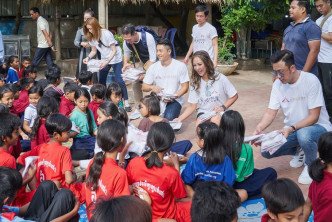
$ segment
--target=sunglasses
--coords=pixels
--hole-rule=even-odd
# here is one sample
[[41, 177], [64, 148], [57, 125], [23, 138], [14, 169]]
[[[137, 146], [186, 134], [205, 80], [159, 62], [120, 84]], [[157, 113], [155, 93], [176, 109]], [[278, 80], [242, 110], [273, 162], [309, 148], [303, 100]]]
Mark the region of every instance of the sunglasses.
[[276, 76], [284, 77], [285, 74], [283, 72], [279, 71], [272, 71], [272, 75], [278, 77]]

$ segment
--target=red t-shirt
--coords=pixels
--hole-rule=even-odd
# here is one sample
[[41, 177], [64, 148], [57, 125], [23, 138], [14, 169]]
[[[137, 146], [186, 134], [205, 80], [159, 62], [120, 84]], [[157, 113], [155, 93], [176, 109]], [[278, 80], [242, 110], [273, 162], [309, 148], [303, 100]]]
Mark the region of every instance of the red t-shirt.
[[25, 109], [29, 106], [29, 102], [28, 91], [23, 89], [20, 93], [19, 98], [16, 100], [14, 100], [13, 105], [11, 109], [11, 112], [17, 114], [19, 114], [25, 111]]
[[[130, 195], [129, 187], [128, 183], [127, 174], [125, 170], [118, 166], [117, 162], [113, 159], [109, 158], [105, 158], [104, 164], [103, 165], [101, 174], [99, 180], [98, 190], [96, 192], [92, 191], [89, 187], [86, 187], [86, 206], [89, 207], [90, 203], [94, 202], [101, 197], [105, 197], [107, 198], [112, 197], [116, 197], [126, 195]], [[90, 163], [87, 169], [86, 178], [88, 177], [90, 171], [90, 167], [93, 162], [94, 161], [90, 161]], [[88, 214], [89, 218], [93, 215]]]
[[47, 120], [41, 119], [41, 123], [38, 131], [35, 136], [34, 140], [31, 141], [31, 149], [32, 149], [39, 145], [44, 143], [48, 143], [50, 140], [50, 138], [45, 126], [45, 121]]
[[[183, 198], [187, 196], [184, 184], [179, 173], [175, 168], [165, 165], [165, 164], [160, 168], [157, 167], [147, 168], [145, 164], [145, 159], [142, 157], [136, 157], [130, 161], [126, 169], [128, 177], [129, 184], [134, 186], [138, 186], [146, 190], [150, 196], [152, 200], [151, 206], [153, 215], [153, 219], [164, 218], [175, 219], [180, 220], [177, 217], [177, 207], [175, 203], [175, 198]], [[190, 204], [189, 209], [190, 211]]]
[[37, 185], [39, 185], [42, 181], [46, 180], [59, 181], [64, 188], [69, 188], [65, 181], [65, 172], [73, 170], [71, 157], [70, 150], [66, 147], [57, 142], [54, 142], [49, 144], [44, 144], [40, 147], [39, 156], [38, 160], [36, 161], [37, 167], [36, 178], [37, 176]]
[[270, 219], [271, 219], [269, 215], [268, 214], [264, 214], [261, 218], [261, 222], [268, 222], [269, 220]]
[[103, 100], [102, 100], [98, 102], [94, 101], [91, 101], [88, 106], [88, 108], [90, 108], [93, 113], [95, 121], [98, 127], [99, 125], [97, 122], [97, 116], [98, 118], [97, 113], [97, 109], [99, 108], [100, 104], [104, 102]]
[[10, 153], [10, 152], [4, 149], [0, 149], [0, 166], [14, 168], [12, 169], [16, 169], [16, 163], [15, 159]]
[[329, 171], [324, 170], [324, 176], [323, 180], [319, 183], [315, 181], [312, 182], [309, 188], [308, 198], [309, 197], [311, 199], [312, 203], [312, 207], [314, 214], [314, 221], [317, 222], [327, 222], [331, 221], [332, 203], [332, 173], [328, 172]]
[[63, 96], [59, 99], [61, 99], [61, 101], [59, 109], [59, 113], [63, 114], [64, 115], [69, 118], [69, 117], [71, 113], [75, 107], [75, 103], [74, 102], [69, 100]]
[[41, 147], [43, 144], [39, 145], [35, 147], [29, 151], [26, 152], [21, 155], [17, 158], [17, 162], [22, 165], [25, 166], [25, 159], [30, 156], [39, 156], [39, 152]]

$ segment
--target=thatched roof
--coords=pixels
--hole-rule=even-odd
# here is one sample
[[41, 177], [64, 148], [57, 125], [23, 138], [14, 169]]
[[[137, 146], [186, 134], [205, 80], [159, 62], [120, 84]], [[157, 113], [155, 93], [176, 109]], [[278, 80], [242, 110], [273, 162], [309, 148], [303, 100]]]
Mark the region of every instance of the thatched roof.
[[[112, 3], [118, 2], [123, 5], [131, 3], [132, 4], [143, 4], [149, 2], [154, 2], [158, 5], [162, 3], [163, 4], [179, 4], [192, 3], [196, 4], [200, 3], [211, 4], [217, 4], [219, 5], [225, 3], [226, 0], [105, 0], [108, 1], [110, 3], [114, 2]], [[61, 2], [63, 0], [34, 0], [43, 4], [49, 4], [55, 1], [59, 1]], [[97, 0], [82, 0], [83, 2], [90, 1], [99, 1]], [[77, 1], [79, 0], [75, 0], [73, 1]]]

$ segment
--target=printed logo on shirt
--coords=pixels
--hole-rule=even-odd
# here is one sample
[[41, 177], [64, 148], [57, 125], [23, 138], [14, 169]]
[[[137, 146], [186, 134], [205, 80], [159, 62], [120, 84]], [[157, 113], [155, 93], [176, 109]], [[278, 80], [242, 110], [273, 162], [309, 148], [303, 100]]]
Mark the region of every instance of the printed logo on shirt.
[[201, 44], [205, 44], [206, 38], [204, 37], [206, 36], [202, 34], [193, 40], [195, 41], [193, 42]]
[[38, 167], [43, 166], [45, 166], [52, 169], [55, 173], [56, 172], [56, 168], [55, 165], [52, 164], [51, 161], [47, 161], [43, 159], [43, 160], [38, 162]]
[[195, 177], [200, 176], [209, 177], [214, 179], [218, 179], [217, 178], [222, 175], [221, 174], [220, 172], [211, 171], [207, 170], [206, 172], [199, 172], [195, 174]]
[[136, 182], [132, 184], [133, 186], [134, 188], [134, 186], [145, 187], [149, 190], [153, 191], [151, 192], [156, 192], [158, 194], [162, 197], [164, 198], [165, 194], [164, 191], [160, 190], [160, 188], [159, 187], [155, 187], [155, 186], [149, 183], [145, 180], [146, 181], [142, 181]]
[[288, 103], [301, 101], [305, 101], [306, 99], [306, 97], [304, 96], [301, 96], [292, 98], [287, 99], [286, 97], [281, 101], [284, 103]]
[[205, 98], [200, 98], [200, 106], [202, 107], [209, 103], [214, 103], [218, 101], [219, 97], [217, 96], [213, 96]]
[[106, 196], [107, 196], [107, 192], [106, 185], [103, 184], [101, 179], [99, 179], [99, 184], [98, 184], [100, 188], [103, 192], [105, 195]]

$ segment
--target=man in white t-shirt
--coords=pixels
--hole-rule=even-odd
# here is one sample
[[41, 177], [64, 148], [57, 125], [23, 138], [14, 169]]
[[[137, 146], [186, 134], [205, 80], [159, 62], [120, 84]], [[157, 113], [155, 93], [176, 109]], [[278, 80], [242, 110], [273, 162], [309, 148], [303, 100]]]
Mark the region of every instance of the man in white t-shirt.
[[51, 66], [53, 63], [52, 59], [51, 50], [56, 51], [54, 46], [52, 43], [52, 35], [49, 29], [49, 25], [46, 19], [41, 16], [40, 17], [40, 12], [38, 8], [33, 6], [30, 10], [30, 15], [33, 20], [37, 20], [37, 40], [38, 44], [34, 56], [32, 63], [32, 67], [33, 66], [37, 68], [44, 57], [48, 66]]
[[273, 66], [273, 72], [277, 79], [273, 84], [268, 108], [259, 124], [256, 127], [255, 135], [259, 134], [271, 124], [275, 118], [280, 107], [285, 115], [284, 123], [285, 127], [279, 131], [288, 140], [272, 155], [268, 152], [261, 152], [262, 156], [266, 158], [271, 158], [284, 155], [295, 155], [290, 162], [290, 167], [300, 167], [303, 165], [305, 156], [305, 166], [297, 181], [302, 184], [310, 184], [312, 180], [308, 173], [308, 166], [317, 156], [317, 142], [320, 136], [324, 133], [332, 130], [332, 126], [329, 120], [324, 101], [321, 85], [317, 77], [310, 73], [297, 70], [295, 65], [293, 52], [287, 50], [283, 50], [275, 53], [271, 58], [271, 62]]
[[321, 82], [326, 106], [331, 122], [332, 112], [332, 75], [331, 77], [332, 69], [332, 15], [331, 17], [332, 12], [330, 2], [330, 0], [315, 0], [316, 7], [318, 11], [323, 15], [316, 20], [316, 24], [321, 27], [322, 31], [321, 40], [320, 51], [318, 55], [318, 76]]
[[207, 22], [209, 10], [205, 5], [198, 5], [195, 10], [195, 17], [198, 24], [194, 25], [192, 31], [192, 37], [193, 39], [184, 61], [187, 65], [191, 54], [201, 50], [208, 52], [209, 55], [214, 65], [214, 68], [216, 68], [218, 60], [218, 35], [215, 27], [211, 25], [211, 24]]
[[[163, 112], [163, 107], [165, 107], [164, 113], [164, 117], [171, 121], [179, 116], [182, 106], [184, 100], [183, 95], [188, 91], [189, 85], [189, 79], [188, 70], [185, 64], [176, 60], [171, 58], [172, 46], [171, 42], [167, 39], [160, 39], [157, 45], [157, 56], [159, 61], [151, 65], [147, 72], [143, 81], [142, 90], [146, 92], [152, 91], [162, 96], [161, 106]], [[171, 95], [165, 97], [166, 95]], [[166, 98], [171, 97], [173, 98]]]
[[[137, 52], [140, 62], [147, 65], [146, 66], [148, 69], [151, 65], [156, 62], [156, 42], [154, 38], [150, 33], [146, 32], [138, 32], [135, 30], [135, 26], [129, 23], [122, 27], [122, 35], [124, 40], [123, 44], [124, 56], [124, 65], [121, 72], [123, 72], [128, 68], [134, 66], [130, 63], [131, 53], [135, 54]], [[143, 96], [142, 89], [142, 81], [145, 75], [146, 74], [141, 74], [139, 80], [132, 84], [136, 107], [140, 104], [140, 101]]]

